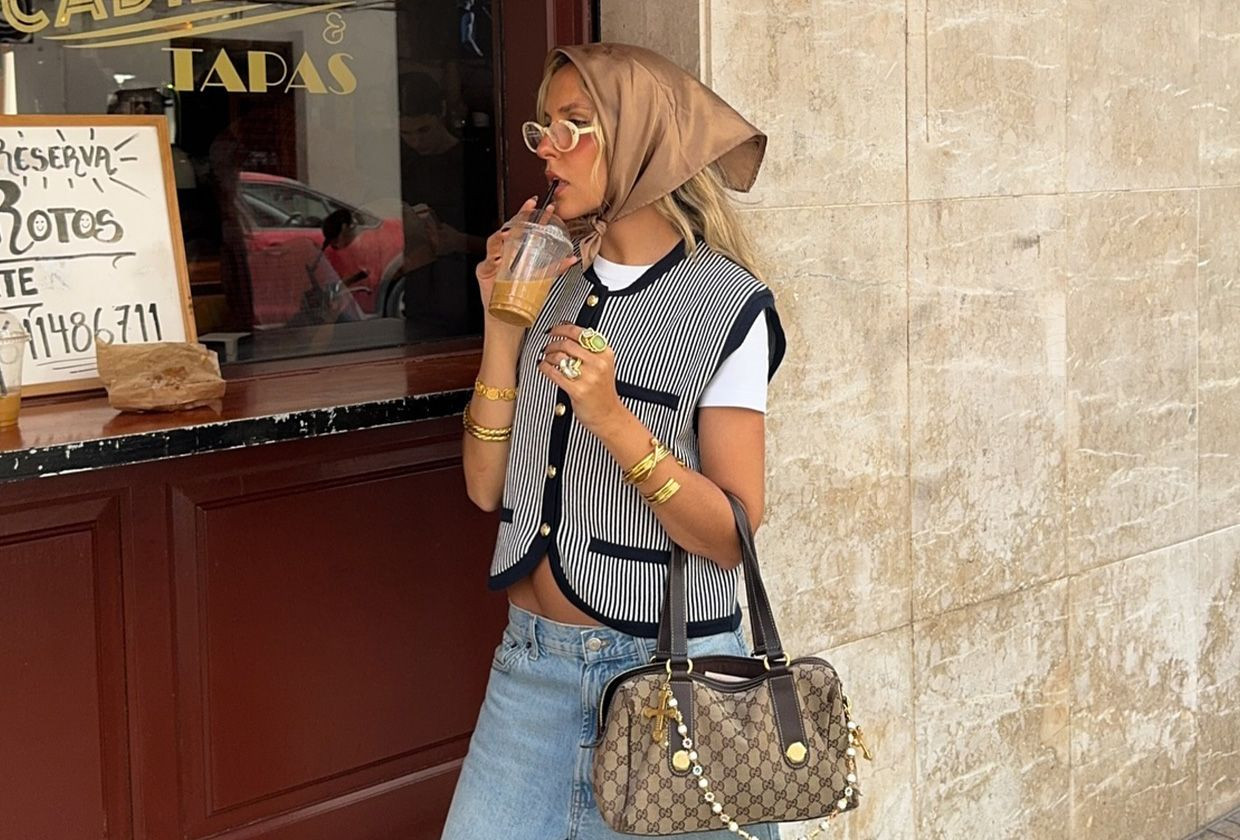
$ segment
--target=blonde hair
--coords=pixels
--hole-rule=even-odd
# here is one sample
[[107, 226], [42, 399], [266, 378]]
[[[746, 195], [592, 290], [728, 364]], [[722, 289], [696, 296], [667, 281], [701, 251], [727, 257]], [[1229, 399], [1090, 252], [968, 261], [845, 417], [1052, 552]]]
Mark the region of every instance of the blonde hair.
[[747, 270], [758, 279], [762, 279], [761, 267], [751, 239], [741, 220], [736, 204], [726, 190], [716, 164], [711, 164], [672, 192], [653, 202], [654, 208], [679, 231], [686, 244], [687, 252], [692, 256], [697, 250], [696, 236], [700, 236], [712, 250], [723, 254]]
[[[762, 268], [751, 239], [741, 220], [737, 205], [726, 189], [716, 164], [711, 164], [670, 193], [655, 200], [651, 206], [678, 231], [685, 242], [687, 254], [696, 255], [699, 236], [713, 250], [721, 253], [747, 270], [757, 278], [762, 279]], [[537, 106], [539, 120], [545, 112], [545, 101], [552, 76], [571, 61], [565, 54], [556, 52], [548, 62], [538, 89]], [[606, 151], [606, 136], [597, 117], [597, 105], [591, 123], [597, 148], [592, 177], [596, 179]]]

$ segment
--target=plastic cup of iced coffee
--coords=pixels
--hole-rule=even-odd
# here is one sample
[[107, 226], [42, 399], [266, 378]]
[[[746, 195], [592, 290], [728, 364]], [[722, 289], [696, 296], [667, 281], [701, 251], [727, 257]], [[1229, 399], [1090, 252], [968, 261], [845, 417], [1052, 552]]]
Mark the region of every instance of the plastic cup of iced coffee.
[[28, 341], [28, 335], [22, 328], [19, 321], [10, 313], [0, 310], [0, 428], [15, 426], [18, 421], [20, 407], [22, 366]]
[[572, 253], [573, 246], [567, 229], [561, 220], [546, 211], [531, 210], [520, 213], [510, 221], [510, 235], [505, 242], [488, 309], [493, 316], [506, 323], [526, 327], [533, 324], [545, 304], [549, 291], [556, 277], [559, 264]]

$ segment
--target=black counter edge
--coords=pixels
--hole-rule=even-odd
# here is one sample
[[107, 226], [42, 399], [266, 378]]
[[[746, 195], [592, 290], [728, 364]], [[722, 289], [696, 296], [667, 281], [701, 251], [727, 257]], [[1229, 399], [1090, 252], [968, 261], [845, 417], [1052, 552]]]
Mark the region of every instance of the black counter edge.
[[472, 388], [340, 406], [316, 408], [249, 418], [243, 418], [17, 450], [0, 452], [0, 483], [46, 477], [304, 439], [452, 416], [462, 412], [472, 393]]

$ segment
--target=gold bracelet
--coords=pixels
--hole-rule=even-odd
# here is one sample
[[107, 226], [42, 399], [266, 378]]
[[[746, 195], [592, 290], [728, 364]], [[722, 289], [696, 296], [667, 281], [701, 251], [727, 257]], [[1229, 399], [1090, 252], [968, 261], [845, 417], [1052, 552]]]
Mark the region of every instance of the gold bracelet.
[[659, 489], [649, 494], [644, 494], [645, 500], [653, 506], [662, 505], [673, 497], [681, 488], [680, 484], [673, 478], [669, 478]]
[[636, 486], [641, 484], [648, 480], [658, 463], [670, 455], [670, 451], [656, 438], [651, 438], [652, 451], [635, 464], [623, 474], [622, 480], [626, 483]]
[[467, 403], [463, 416], [463, 425], [467, 433], [480, 441], [489, 442], [505, 442], [511, 439], [512, 426], [494, 428], [481, 426], [474, 421], [471, 415], [469, 406]]
[[475, 382], [475, 393], [488, 400], [495, 401], [514, 401], [517, 396], [517, 390], [515, 387], [509, 388], [504, 388], [486, 385], [479, 378]]
[[478, 440], [485, 442], [506, 442], [510, 440], [511, 434], [511, 430], [494, 430], [477, 426], [476, 424], [466, 423], [464, 427], [467, 433]]

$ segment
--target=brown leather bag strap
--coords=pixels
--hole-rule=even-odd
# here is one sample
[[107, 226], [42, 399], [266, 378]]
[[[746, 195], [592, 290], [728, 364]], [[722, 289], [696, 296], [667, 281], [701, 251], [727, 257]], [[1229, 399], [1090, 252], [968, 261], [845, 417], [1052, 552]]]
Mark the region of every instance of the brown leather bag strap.
[[754, 646], [754, 655], [778, 658], [783, 655], [782, 646], [775, 623], [773, 612], [760, 572], [755, 541], [745, 507], [735, 495], [725, 492], [732, 508], [742, 552], [744, 575], [750, 612], [751, 630]]
[[[778, 659], [783, 653], [770, 602], [761, 578], [755, 545], [747, 514], [740, 500], [732, 494], [725, 491], [733, 512], [737, 532], [741, 547], [752, 633], [755, 645], [755, 655]], [[687, 552], [674, 543], [654, 659], [684, 662], [687, 658], [687, 607], [686, 578]]]
[[660, 616], [659, 633], [655, 656], [656, 659], [683, 662], [687, 661], [687, 595], [686, 578], [687, 552], [677, 544], [673, 545], [663, 606]]

